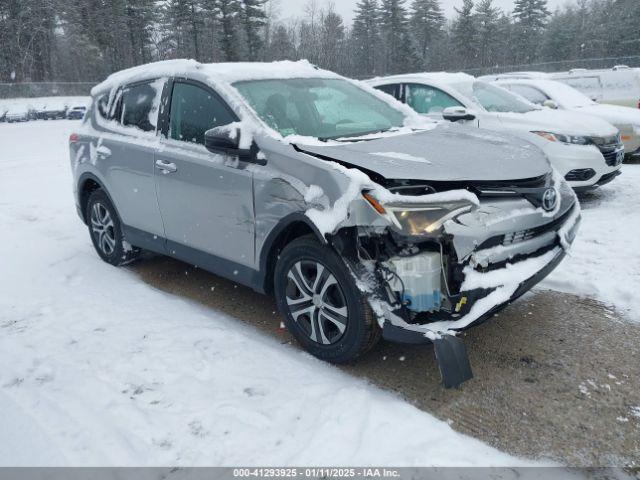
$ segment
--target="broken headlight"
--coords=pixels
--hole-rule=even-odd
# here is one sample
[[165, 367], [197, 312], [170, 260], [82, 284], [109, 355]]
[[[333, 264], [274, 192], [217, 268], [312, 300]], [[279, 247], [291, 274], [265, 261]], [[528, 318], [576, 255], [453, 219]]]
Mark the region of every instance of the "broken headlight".
[[366, 192], [362, 194], [367, 201], [379, 214], [384, 216], [400, 229], [410, 235], [415, 236], [430, 234], [441, 229], [445, 222], [461, 214], [471, 210], [473, 206], [471, 203], [463, 201], [447, 202], [442, 202], [430, 204], [402, 203], [382, 204], [370, 193]]

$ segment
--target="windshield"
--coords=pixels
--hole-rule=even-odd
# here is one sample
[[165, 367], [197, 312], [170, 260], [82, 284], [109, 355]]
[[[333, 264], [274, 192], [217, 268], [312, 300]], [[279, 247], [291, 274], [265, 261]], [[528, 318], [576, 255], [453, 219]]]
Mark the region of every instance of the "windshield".
[[547, 94], [559, 105], [565, 108], [579, 108], [594, 105], [595, 102], [579, 91], [570, 86], [560, 82], [549, 82], [544, 85]]
[[402, 126], [404, 122], [404, 114], [370, 93], [343, 79], [296, 78], [292, 79], [241, 81], [233, 84], [257, 114], [265, 123], [283, 136], [294, 135], [312, 136], [323, 140], [359, 136], [383, 131]]
[[489, 112], [503, 112], [526, 113], [537, 109], [538, 108], [524, 99], [511, 93], [503, 88], [497, 87], [481, 81], [476, 81], [472, 82], [455, 83], [453, 87], [459, 91]]

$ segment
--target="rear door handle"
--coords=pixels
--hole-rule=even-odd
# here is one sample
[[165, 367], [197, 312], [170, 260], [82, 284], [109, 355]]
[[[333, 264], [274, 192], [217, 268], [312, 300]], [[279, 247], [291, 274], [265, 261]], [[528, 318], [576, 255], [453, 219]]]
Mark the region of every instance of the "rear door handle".
[[177, 171], [177, 167], [174, 163], [168, 162], [161, 160], [156, 160], [155, 164], [158, 169], [159, 169], [165, 174], [169, 173], [173, 173]]

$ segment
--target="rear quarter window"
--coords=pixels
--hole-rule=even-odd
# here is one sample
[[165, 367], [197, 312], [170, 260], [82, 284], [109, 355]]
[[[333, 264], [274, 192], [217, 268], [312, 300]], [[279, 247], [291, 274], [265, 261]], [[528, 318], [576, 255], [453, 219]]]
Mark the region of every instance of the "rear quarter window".
[[122, 93], [122, 125], [136, 128], [146, 132], [155, 131], [157, 124], [160, 99], [164, 82], [156, 80], [152, 82], [138, 84], [125, 87]]

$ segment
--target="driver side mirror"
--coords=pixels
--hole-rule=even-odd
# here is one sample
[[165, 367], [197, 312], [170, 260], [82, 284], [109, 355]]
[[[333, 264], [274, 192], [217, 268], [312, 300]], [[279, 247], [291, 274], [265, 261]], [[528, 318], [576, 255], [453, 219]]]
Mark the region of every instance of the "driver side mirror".
[[558, 109], [558, 104], [554, 101], [550, 99], [548, 99], [543, 102], [543, 106], [552, 109]]
[[243, 133], [239, 126], [232, 124], [211, 128], [205, 132], [204, 140], [206, 149], [213, 153], [227, 155], [236, 157], [240, 160], [248, 163], [252, 163], [260, 165], [266, 165], [266, 159], [257, 157], [259, 150], [256, 144], [252, 140], [250, 148], [241, 148], [240, 146]]
[[454, 122], [462, 120], [473, 120], [476, 118], [474, 114], [470, 113], [465, 107], [457, 106], [459, 107], [447, 107], [442, 111], [442, 115], [444, 119], [449, 121]]

